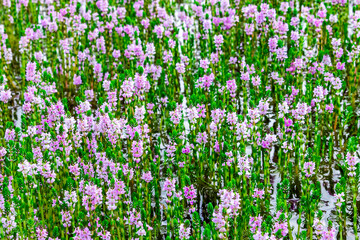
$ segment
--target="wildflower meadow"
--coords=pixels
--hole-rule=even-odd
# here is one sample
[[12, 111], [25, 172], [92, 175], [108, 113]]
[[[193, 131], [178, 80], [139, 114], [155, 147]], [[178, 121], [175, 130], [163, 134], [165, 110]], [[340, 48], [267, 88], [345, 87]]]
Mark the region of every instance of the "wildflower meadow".
[[360, 95], [360, 0], [63, 0], [0, 0], [0, 239], [11, 240], [227, 240], [358, 240], [360, 233]]

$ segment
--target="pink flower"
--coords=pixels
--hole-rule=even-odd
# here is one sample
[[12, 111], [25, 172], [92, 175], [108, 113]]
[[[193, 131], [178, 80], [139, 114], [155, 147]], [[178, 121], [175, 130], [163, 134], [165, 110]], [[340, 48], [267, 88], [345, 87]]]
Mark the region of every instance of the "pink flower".
[[141, 179], [148, 183], [152, 181], [153, 179], [152, 175], [151, 177], [151, 172], [149, 171], [144, 173], [143, 174]]
[[307, 177], [311, 177], [314, 173], [315, 167], [315, 163], [313, 162], [305, 162], [304, 164], [304, 168], [305, 176]]

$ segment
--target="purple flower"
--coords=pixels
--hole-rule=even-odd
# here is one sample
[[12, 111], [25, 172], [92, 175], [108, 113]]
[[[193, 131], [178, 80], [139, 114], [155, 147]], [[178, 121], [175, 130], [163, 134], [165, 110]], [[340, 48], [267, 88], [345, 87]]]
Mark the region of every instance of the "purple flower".
[[347, 153], [346, 158], [346, 162], [348, 167], [347, 168], [349, 171], [348, 176], [353, 177], [357, 174], [355, 172], [356, 170], [356, 166], [355, 168], [356, 164], [360, 161], [359, 160], [355, 154], [352, 155], [351, 153]]
[[304, 168], [305, 176], [307, 177], [311, 177], [314, 173], [315, 167], [315, 163], [313, 162], [305, 162], [304, 164]]
[[264, 190], [256, 188], [254, 190], [254, 194], [252, 196], [253, 198], [257, 198], [262, 199], [264, 198], [264, 192], [265, 194]]
[[29, 81], [34, 81], [36, 72], [36, 63], [30, 62], [29, 61], [26, 67], [26, 80]]
[[152, 175], [151, 177], [151, 172], [149, 171], [144, 173], [143, 174], [141, 179], [148, 183], [152, 181], [153, 179]]
[[219, 51], [222, 44], [223, 44], [224, 40], [223, 36], [221, 35], [215, 35], [214, 37], [214, 41], [217, 51]]
[[328, 103], [325, 107], [325, 110], [329, 111], [329, 113], [333, 113], [334, 106], [331, 102], [329, 105]]
[[3, 103], [8, 103], [8, 102], [11, 97], [11, 91], [9, 90], [1, 90], [0, 93], [0, 101], [5, 102]]
[[337, 62], [336, 67], [338, 70], [344, 70], [345, 68], [345, 63]]
[[179, 72], [177, 73], [184, 74], [185, 72], [185, 64], [182, 62], [178, 63], [176, 63], [176, 70]]
[[194, 203], [194, 199], [196, 199], [197, 195], [196, 190], [192, 184], [190, 187], [185, 186], [183, 189], [184, 191], [184, 195], [186, 199], [188, 199], [190, 204], [193, 205]]
[[189, 239], [190, 237], [191, 231], [190, 233], [190, 228], [186, 228], [183, 223], [182, 225], [181, 223], [179, 230], [179, 237], [181, 240], [185, 239]]
[[175, 193], [175, 187], [176, 179], [173, 179], [167, 178], [164, 183], [163, 189], [166, 193], [167, 197], [171, 197], [173, 193], [174, 191]]

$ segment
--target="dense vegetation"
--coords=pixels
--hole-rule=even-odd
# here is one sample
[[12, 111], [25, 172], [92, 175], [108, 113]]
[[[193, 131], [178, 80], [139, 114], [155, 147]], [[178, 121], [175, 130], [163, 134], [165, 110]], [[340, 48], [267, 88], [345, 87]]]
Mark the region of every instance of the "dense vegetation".
[[296, 1], [224, 0], [97, 0], [0, 0], [0, 239], [78, 240], [97, 239], [160, 239], [191, 240], [244, 239], [358, 239], [360, 165], [359, 160], [359, 107], [360, 0], [300, 0]]

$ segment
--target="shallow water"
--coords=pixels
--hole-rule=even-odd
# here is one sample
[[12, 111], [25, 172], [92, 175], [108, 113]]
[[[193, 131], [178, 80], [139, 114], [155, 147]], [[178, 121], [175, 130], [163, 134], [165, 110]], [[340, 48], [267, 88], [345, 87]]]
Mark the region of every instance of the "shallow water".
[[[320, 168], [320, 175], [316, 176], [321, 186], [321, 200], [318, 208], [323, 211], [323, 219], [332, 220], [336, 228], [338, 228], [336, 218], [336, 209], [334, 195], [334, 189], [337, 182], [339, 182], [341, 176], [337, 160], [330, 160], [327, 155], [322, 161]], [[293, 229], [293, 236], [296, 237], [298, 226], [297, 221], [299, 217], [298, 208], [301, 196], [300, 175], [295, 175], [290, 177], [290, 197], [287, 202], [291, 205], [291, 211], [292, 217], [290, 222]], [[200, 182], [195, 183], [198, 190], [197, 208], [199, 212], [201, 220], [208, 222], [210, 221], [206, 208], [207, 204], [211, 202], [215, 207], [218, 203], [217, 194], [216, 190], [205, 186]], [[277, 160], [277, 149], [273, 146], [270, 157], [270, 180], [273, 187], [271, 197], [271, 208], [275, 213], [276, 201], [277, 184], [282, 181], [281, 172], [278, 167]], [[19, 96], [21, 92], [15, 92], [15, 96], [13, 101], [11, 101], [11, 116], [15, 123], [15, 126], [20, 127], [22, 111], [22, 107], [19, 102]], [[352, 209], [348, 207], [346, 237], [342, 239], [356, 239], [352, 227], [353, 216]], [[161, 154], [163, 155], [166, 147], [164, 144], [169, 143], [170, 139], [166, 131], [152, 132], [153, 139], [161, 138]], [[165, 239], [166, 229], [166, 219], [161, 208], [163, 222], [161, 223], [163, 232], [163, 236], [158, 239]], [[184, 81], [180, 78], [180, 94], [186, 96], [185, 92]], [[268, 124], [268, 128], [274, 127], [277, 121], [271, 117]], [[190, 133], [190, 126], [187, 118], [185, 118], [185, 130]], [[333, 156], [339, 154], [344, 155], [343, 151], [335, 147]], [[243, 110], [243, 99], [240, 97], [238, 109]], [[187, 99], [185, 96], [181, 105], [185, 108], [187, 107]], [[357, 120], [359, 113], [359, 109], [353, 109]], [[247, 154], [251, 154], [251, 147], [247, 145]], [[154, 123], [154, 129], [159, 129], [158, 123]], [[161, 192], [161, 197], [165, 199], [165, 192]], [[348, 199], [344, 200], [348, 202], [352, 194], [348, 194]], [[344, 102], [350, 104], [350, 102], [344, 97]], [[163, 200], [162, 204], [166, 208], [166, 202]], [[302, 88], [306, 89], [305, 80]], [[360, 128], [360, 121], [355, 124]], [[163, 166], [162, 171], [166, 171], [165, 166]], [[301, 230], [304, 230], [303, 226], [299, 226]], [[199, 59], [199, 53], [197, 52], [197, 56]], [[275, 116], [274, 111], [271, 115]], [[18, 72], [17, 68], [14, 72]], [[357, 208], [360, 210], [360, 206]]]

